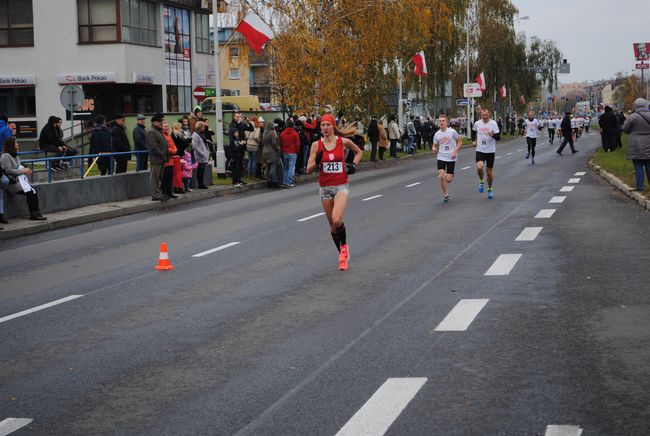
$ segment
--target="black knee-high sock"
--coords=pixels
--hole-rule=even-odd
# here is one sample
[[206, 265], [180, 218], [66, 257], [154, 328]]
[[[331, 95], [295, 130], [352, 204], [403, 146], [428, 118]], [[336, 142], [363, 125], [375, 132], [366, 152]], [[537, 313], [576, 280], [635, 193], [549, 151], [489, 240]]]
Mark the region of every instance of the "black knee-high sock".
[[340, 252], [340, 247], [341, 243], [339, 238], [338, 233], [331, 233], [331, 236], [336, 246], [338, 251]]
[[346, 229], [344, 224], [340, 224], [342, 225], [336, 228], [339, 241], [340, 241], [341, 245], [346, 245]]

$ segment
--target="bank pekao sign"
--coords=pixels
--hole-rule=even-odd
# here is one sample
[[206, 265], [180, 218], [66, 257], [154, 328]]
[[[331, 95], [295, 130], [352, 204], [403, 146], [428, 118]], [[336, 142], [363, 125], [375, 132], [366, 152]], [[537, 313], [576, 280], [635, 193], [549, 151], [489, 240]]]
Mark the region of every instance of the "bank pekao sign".
[[35, 86], [36, 82], [34, 75], [19, 75], [14, 76], [0, 76], [0, 87], [12, 87], [31, 86]]
[[107, 83], [115, 83], [117, 80], [117, 76], [115, 72], [110, 72], [108, 73], [79, 73], [57, 74], [58, 83], [62, 85], [75, 84]]

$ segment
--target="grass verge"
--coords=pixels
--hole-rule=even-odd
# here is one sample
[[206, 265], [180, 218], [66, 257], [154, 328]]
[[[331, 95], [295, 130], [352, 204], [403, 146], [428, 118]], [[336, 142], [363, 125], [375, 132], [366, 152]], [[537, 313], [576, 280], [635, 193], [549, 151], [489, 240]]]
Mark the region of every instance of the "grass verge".
[[[592, 162], [620, 179], [625, 183], [632, 188], [634, 188], [636, 184], [635, 179], [635, 173], [632, 161], [627, 159], [627, 151], [628, 135], [624, 134], [622, 138], [623, 147], [612, 152], [606, 152], [600, 147], [592, 159]], [[650, 193], [647, 189], [640, 193], [650, 200]]]

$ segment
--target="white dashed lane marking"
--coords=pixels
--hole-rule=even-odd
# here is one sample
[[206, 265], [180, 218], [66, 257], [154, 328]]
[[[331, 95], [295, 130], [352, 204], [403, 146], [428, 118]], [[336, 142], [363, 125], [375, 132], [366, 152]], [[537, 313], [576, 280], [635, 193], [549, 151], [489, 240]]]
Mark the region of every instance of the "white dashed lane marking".
[[83, 297], [83, 295], [73, 295], [57, 300], [29, 309], [10, 315], [0, 318], [0, 323], [2, 323], [20, 317], [39, 311], [70, 301]]
[[462, 170], [470, 169], [472, 167], [469, 166], [465, 166], [467, 167], [463, 167]]
[[584, 430], [578, 426], [568, 425], [548, 425], [545, 432], [544, 436], [580, 436]]
[[368, 201], [378, 198], [382, 197], [384, 195], [374, 195], [376, 196], [367, 197], [369, 198], [362, 199], [362, 201]]
[[433, 331], [466, 331], [476, 317], [484, 307], [488, 303], [489, 299], [461, 299], [456, 305]]
[[582, 176], [586, 175], [586, 172], [582, 171], [584, 172], [577, 172], [573, 175], [578, 176]]
[[570, 178], [568, 181], [568, 183], [572, 183], [575, 184], [580, 182], [580, 178]]
[[549, 203], [559, 204], [564, 202], [565, 201], [567, 197], [565, 196], [553, 196], [549, 201]]
[[512, 152], [508, 152], [507, 155], [512, 155]]
[[499, 159], [503, 156], [496, 156], [496, 159]]
[[520, 152], [523, 150], [521, 149], [516, 150], [519, 152]]
[[34, 419], [24, 418], [8, 418], [0, 422], [0, 436], [5, 436], [10, 434], [31, 423]]
[[304, 218], [298, 219], [297, 222], [303, 222], [316, 218], [325, 214], [326, 213], [322, 212]]
[[560, 190], [560, 192], [570, 192], [574, 190], [575, 186], [563, 186]]
[[534, 241], [537, 237], [543, 228], [544, 227], [525, 227], [519, 235], [515, 240], [516, 241]]
[[384, 435], [389, 428], [426, 382], [428, 378], [389, 378], [339, 431], [335, 436], [379, 436]]
[[406, 188], [410, 188], [421, 184], [421, 182], [416, 182], [405, 186]]
[[193, 255], [192, 257], [198, 258], [217, 252], [236, 245], [240, 244], [240, 242], [232, 242], [227, 244], [211, 249], [204, 252]]
[[540, 219], [551, 218], [556, 211], [556, 209], [541, 209], [535, 217]]
[[509, 275], [511, 271], [520, 259], [522, 255], [520, 254], [501, 254], [494, 262], [490, 268], [486, 271], [484, 275], [489, 276]]

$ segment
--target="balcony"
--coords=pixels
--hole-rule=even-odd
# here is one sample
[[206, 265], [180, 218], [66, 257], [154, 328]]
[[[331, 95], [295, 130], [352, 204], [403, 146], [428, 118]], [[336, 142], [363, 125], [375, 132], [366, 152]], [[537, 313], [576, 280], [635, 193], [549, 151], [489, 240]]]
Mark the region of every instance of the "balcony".
[[263, 53], [259, 55], [258, 55], [252, 51], [250, 51], [249, 58], [250, 62], [250, 66], [253, 67], [269, 66], [269, 56]]
[[252, 81], [249, 83], [249, 87], [252, 88], [270, 88], [271, 86], [270, 82], [268, 81]]

